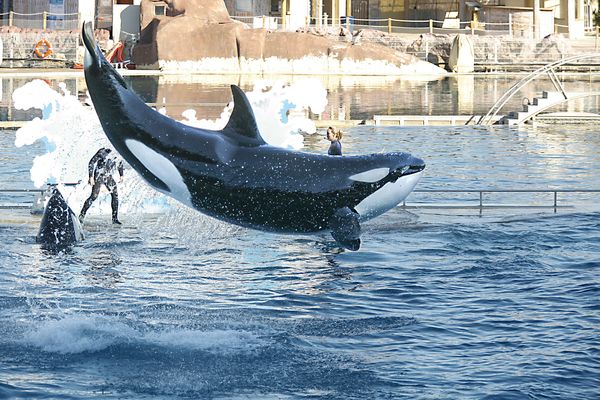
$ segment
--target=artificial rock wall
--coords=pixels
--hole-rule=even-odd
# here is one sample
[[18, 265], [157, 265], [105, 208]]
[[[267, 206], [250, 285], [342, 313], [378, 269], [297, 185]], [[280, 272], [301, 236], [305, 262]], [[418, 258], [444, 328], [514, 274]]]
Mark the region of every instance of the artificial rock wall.
[[140, 68], [201, 71], [207, 73], [262, 73], [325, 74], [329, 73], [379, 75], [410, 73], [439, 74], [445, 72], [433, 65], [376, 43], [358, 43], [347, 39], [352, 36], [338, 27], [336, 37], [312, 30], [307, 32], [273, 32], [263, 29], [250, 29], [244, 24], [231, 19], [222, 0], [177, 0], [165, 1], [168, 7], [165, 17], [154, 15], [155, 0], [143, 0], [141, 4], [142, 16], [142, 30], [140, 40], [133, 50], [133, 62]]

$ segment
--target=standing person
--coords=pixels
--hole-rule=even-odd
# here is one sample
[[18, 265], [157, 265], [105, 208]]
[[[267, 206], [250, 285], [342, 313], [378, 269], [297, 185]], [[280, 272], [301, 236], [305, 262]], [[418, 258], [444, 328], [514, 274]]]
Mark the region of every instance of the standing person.
[[343, 135], [341, 131], [335, 132], [334, 128], [330, 126], [327, 130], [327, 138], [331, 143], [327, 153], [330, 155], [342, 155], [342, 146], [340, 141]]
[[88, 164], [89, 177], [88, 182], [92, 187], [92, 193], [85, 202], [79, 215], [79, 219], [82, 223], [86, 214], [93, 202], [97, 199], [102, 185], [106, 186], [111, 195], [112, 220], [113, 224], [122, 224], [118, 219], [118, 199], [117, 184], [112, 176], [116, 167], [120, 176], [120, 183], [123, 179], [123, 164], [121, 160], [117, 161], [115, 156], [111, 155], [112, 150], [107, 148], [100, 148], [90, 160]]

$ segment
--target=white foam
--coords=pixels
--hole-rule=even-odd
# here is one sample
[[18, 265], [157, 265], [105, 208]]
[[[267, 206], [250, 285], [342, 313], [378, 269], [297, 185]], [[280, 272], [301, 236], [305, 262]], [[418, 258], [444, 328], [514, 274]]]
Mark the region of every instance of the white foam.
[[199, 350], [216, 353], [235, 353], [251, 351], [263, 345], [265, 341], [255, 333], [241, 330], [225, 329], [217, 329], [197, 330], [181, 328], [143, 332], [128, 325], [112, 317], [72, 315], [56, 320], [41, 321], [38, 326], [26, 332], [23, 339], [26, 344], [34, 346], [46, 352], [66, 354], [74, 354], [101, 351], [115, 345], [127, 343], [142, 343], [149, 345], [182, 349], [194, 351]]
[[157, 68], [165, 72], [200, 71], [213, 74], [236, 73], [258, 73], [300, 75], [325, 75], [334, 74], [380, 76], [417, 74], [421, 75], [442, 76], [448, 74], [445, 70], [431, 63], [414, 58], [406, 64], [398, 65], [386, 60], [368, 58], [360, 60], [345, 58], [340, 60], [335, 52], [325, 56], [307, 56], [297, 59], [290, 59], [278, 57], [270, 57], [262, 59], [253, 59], [232, 57], [226, 58], [208, 57], [193, 61], [189, 60], [181, 61], [159, 60], [157, 64], [148, 67]]
[[99, 351], [135, 335], [134, 331], [125, 324], [98, 317], [70, 316], [62, 319], [42, 322], [38, 328], [27, 333], [24, 338], [27, 343], [48, 352], [70, 354]]
[[221, 353], [244, 352], [253, 350], [263, 344], [261, 339], [255, 334], [247, 331], [227, 330], [220, 329], [204, 331], [198, 330], [188, 330], [187, 329], [163, 332], [152, 332], [145, 335], [144, 340], [152, 344], [170, 347], [184, 348], [190, 350], [200, 350], [211, 351]]

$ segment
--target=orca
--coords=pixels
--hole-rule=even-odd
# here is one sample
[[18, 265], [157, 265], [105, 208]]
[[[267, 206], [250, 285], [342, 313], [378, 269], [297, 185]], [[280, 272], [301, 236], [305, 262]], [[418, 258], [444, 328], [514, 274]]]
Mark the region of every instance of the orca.
[[44, 210], [38, 233], [35, 241], [40, 244], [42, 248], [53, 251], [60, 251], [68, 248], [75, 243], [84, 239], [83, 232], [79, 220], [67, 203], [60, 192], [56, 187], [51, 187], [52, 194]]
[[85, 47], [84, 72], [89, 93], [103, 129], [112, 145], [150, 186], [205, 214], [230, 223], [254, 229], [283, 233], [311, 233], [330, 230], [334, 239], [346, 249], [358, 250], [360, 246], [360, 223], [381, 214], [402, 202], [415, 187], [425, 167], [422, 160], [405, 152], [352, 156], [333, 156], [289, 150], [268, 145], [261, 136], [249, 101], [239, 87], [231, 85], [234, 107], [227, 125], [221, 130], [207, 130], [184, 125], [150, 108], [132, 91], [103, 55], [94, 38], [90, 22], [84, 24], [82, 34]]

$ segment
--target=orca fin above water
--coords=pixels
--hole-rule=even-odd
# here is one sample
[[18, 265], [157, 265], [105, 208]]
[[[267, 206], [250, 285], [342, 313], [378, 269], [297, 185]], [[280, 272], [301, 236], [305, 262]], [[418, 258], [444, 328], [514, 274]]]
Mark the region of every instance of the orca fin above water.
[[361, 227], [359, 221], [359, 214], [347, 207], [343, 207], [336, 210], [336, 211], [329, 221], [329, 225], [332, 237], [341, 245], [348, 250], [356, 251], [360, 248], [361, 242], [360, 238], [361, 232]]
[[222, 133], [228, 137], [237, 141], [239, 145], [251, 147], [263, 145], [267, 144], [262, 137], [259, 131], [252, 108], [244, 92], [237, 85], [231, 85], [232, 95], [233, 93], [234, 108], [229, 120]]

